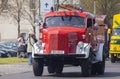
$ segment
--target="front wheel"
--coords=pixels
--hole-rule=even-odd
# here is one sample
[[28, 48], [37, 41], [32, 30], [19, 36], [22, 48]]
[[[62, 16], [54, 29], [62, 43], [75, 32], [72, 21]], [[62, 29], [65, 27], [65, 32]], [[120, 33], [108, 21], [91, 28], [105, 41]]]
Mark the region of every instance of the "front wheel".
[[113, 54], [112, 56], [111, 54], [111, 62], [114, 63], [115, 63], [116, 59]]
[[48, 72], [50, 73], [54, 73], [55, 71], [56, 62], [55, 64], [54, 61], [50, 61], [48, 65]]
[[100, 75], [103, 75], [104, 74], [105, 64], [104, 62], [99, 62], [101, 63], [98, 63], [97, 69], [97, 73]]
[[56, 74], [61, 74], [63, 70], [64, 64], [62, 63], [57, 63], [56, 66], [55, 70]]
[[92, 65], [91, 74], [94, 75], [96, 75], [97, 71], [97, 64], [95, 63], [93, 64]]
[[81, 71], [82, 69], [82, 75], [86, 77], [90, 76], [91, 74], [91, 69], [92, 65], [91, 64], [91, 60], [89, 60], [89, 58], [85, 60], [84, 60], [82, 64]]
[[33, 71], [35, 76], [41, 76], [43, 72], [44, 63], [42, 58], [37, 58], [33, 59]]

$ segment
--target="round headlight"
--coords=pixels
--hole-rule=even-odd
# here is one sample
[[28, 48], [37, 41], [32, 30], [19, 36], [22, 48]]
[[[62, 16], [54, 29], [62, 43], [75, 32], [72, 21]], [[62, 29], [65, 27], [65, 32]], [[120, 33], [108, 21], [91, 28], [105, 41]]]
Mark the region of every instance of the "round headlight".
[[78, 45], [81, 49], [82, 48], [84, 47], [84, 43], [83, 42], [79, 42]]

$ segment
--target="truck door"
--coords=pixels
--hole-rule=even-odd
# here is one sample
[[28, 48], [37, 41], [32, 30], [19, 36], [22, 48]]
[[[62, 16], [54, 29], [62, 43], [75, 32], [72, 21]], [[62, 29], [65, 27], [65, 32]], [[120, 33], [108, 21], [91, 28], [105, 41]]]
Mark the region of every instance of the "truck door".
[[87, 37], [86, 42], [91, 44], [93, 51], [96, 51], [97, 49], [97, 41], [96, 36], [97, 32], [92, 28], [95, 22], [96, 21], [92, 18], [88, 18], [87, 21], [87, 30], [86, 35]]

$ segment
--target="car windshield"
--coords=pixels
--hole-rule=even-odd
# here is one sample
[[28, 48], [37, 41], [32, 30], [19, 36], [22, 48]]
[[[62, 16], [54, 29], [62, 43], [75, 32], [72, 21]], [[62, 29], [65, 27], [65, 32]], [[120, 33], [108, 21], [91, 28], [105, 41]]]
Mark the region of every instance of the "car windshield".
[[117, 28], [113, 30], [113, 35], [117, 35], [116, 36], [120, 35], [120, 28]]
[[54, 16], [52, 17], [47, 17], [45, 21], [45, 27], [49, 27], [60, 26], [67, 26], [78, 27], [83, 28], [85, 24], [84, 19], [83, 17], [77, 16]]

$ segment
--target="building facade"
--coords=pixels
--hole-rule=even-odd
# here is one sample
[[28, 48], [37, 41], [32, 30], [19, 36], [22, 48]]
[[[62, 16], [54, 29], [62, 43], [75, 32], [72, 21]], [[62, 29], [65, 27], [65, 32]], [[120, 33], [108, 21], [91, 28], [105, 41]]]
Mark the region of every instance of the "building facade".
[[[0, 41], [15, 41], [16, 40], [18, 36], [18, 32], [17, 28], [18, 28], [17, 22], [14, 22], [16, 21], [12, 19], [14, 18], [5, 16], [0, 16]], [[21, 20], [21, 26], [20, 30], [21, 28], [21, 33], [28, 33], [30, 28], [31, 28], [31, 26], [27, 21], [23, 20], [22, 22]]]
[[[15, 17], [13, 16], [16, 15], [17, 20], [19, 18], [17, 18], [18, 13], [17, 13], [17, 9], [18, 11], [20, 7], [16, 4], [19, 3], [21, 3], [19, 4], [23, 6], [22, 7], [28, 6], [27, 7], [29, 11], [29, 9], [29, 0], [25, 0], [26, 2], [28, 2], [28, 3], [22, 2], [24, 3], [21, 2], [24, 1], [24, 0], [4, 0], [0, 0], [0, 7], [1, 5], [0, 12], [0, 41], [16, 41], [18, 36], [18, 24], [16, 19], [15, 21]], [[32, 28], [31, 24], [26, 20], [24, 19], [26, 18], [21, 18], [20, 25], [20, 33], [24, 33], [28, 34], [30, 29]], [[13, 14], [11, 14], [9, 9], [12, 8], [14, 8], [12, 9], [16, 8], [16, 13], [17, 14], [15, 14], [14, 13], [15, 10], [14, 9]]]

